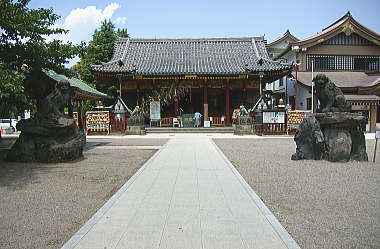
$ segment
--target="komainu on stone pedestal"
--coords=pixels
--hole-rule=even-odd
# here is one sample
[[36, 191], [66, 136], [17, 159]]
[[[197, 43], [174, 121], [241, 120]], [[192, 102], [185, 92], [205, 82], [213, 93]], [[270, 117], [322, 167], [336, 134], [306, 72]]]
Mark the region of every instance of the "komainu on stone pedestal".
[[80, 130], [73, 119], [63, 113], [63, 109], [71, 98], [72, 92], [69, 82], [63, 80], [56, 84], [53, 91], [41, 100], [35, 118], [21, 121], [17, 125], [17, 129], [21, 130], [21, 134], [7, 155], [7, 161], [30, 162], [61, 162], [74, 160], [83, 156], [83, 150], [85, 143], [85, 137], [84, 132]]
[[366, 152], [366, 146], [364, 134], [361, 129], [365, 124], [365, 117], [348, 111], [351, 109], [342, 92], [327, 76], [318, 74], [314, 79], [316, 87], [316, 93], [320, 103], [319, 113], [307, 115], [304, 119], [296, 133], [294, 139], [297, 146], [296, 151], [290, 159], [295, 160], [309, 159], [320, 160], [322, 159], [334, 162], [346, 162], [350, 160], [361, 161], [368, 161], [368, 156]]

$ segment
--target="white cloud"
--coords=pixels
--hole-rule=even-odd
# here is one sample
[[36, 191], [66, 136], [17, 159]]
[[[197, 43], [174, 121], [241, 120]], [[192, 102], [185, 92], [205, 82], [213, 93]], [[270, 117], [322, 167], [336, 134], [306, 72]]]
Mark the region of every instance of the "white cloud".
[[121, 24], [125, 24], [127, 19], [126, 17], [117, 17], [114, 21], [115, 24], [117, 25]]
[[[99, 9], [95, 6], [88, 6], [85, 8], [81, 8], [73, 9], [66, 17], [63, 24], [54, 26], [68, 30], [70, 31], [66, 34], [63, 34], [51, 36], [48, 37], [48, 41], [55, 39], [61, 39], [59, 40], [74, 42], [72, 43], [77, 44], [83, 41], [87, 42], [90, 40], [95, 29], [99, 27], [102, 21], [106, 19], [111, 19], [117, 9], [121, 7], [118, 3], [111, 3], [103, 9]], [[119, 17], [113, 21], [117, 24], [124, 24], [126, 21], [126, 17]]]

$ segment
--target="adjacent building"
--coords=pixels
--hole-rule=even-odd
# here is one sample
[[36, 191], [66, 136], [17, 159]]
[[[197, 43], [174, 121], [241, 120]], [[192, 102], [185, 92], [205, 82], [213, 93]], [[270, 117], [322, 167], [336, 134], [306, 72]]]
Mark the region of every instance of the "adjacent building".
[[[269, 54], [272, 59], [287, 63], [292, 65], [296, 65], [296, 58], [295, 53], [291, 51], [292, 43], [299, 41], [299, 39], [295, 36], [288, 30], [282, 35], [282, 36], [271, 42], [267, 44], [267, 49]], [[281, 98], [284, 100], [284, 104], [288, 104], [293, 109], [295, 109], [295, 86], [293, 78], [287, 75], [273, 82], [266, 84], [266, 90], [272, 92], [275, 99], [272, 101], [275, 101]]]
[[[353, 18], [350, 12], [329, 26], [313, 36], [303, 40], [299, 40], [288, 32], [284, 36], [269, 44], [268, 51], [272, 51], [274, 61], [277, 59], [295, 63], [295, 68], [291, 77], [287, 77], [287, 82], [295, 87], [288, 87], [289, 103], [291, 103], [293, 109], [304, 110], [310, 110], [312, 106], [311, 86], [313, 76], [319, 73], [324, 73], [342, 90], [346, 97], [353, 105], [353, 110], [366, 115], [369, 121], [369, 129], [373, 132], [376, 128], [377, 117], [379, 112], [380, 96], [380, 35], [361, 24]], [[288, 41], [289, 45], [285, 45]]]

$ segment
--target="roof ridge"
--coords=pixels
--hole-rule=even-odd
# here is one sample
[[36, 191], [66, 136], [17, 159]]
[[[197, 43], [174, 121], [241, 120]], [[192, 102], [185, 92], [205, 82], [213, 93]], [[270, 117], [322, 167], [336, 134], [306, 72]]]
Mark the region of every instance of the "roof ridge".
[[345, 15], [340, 18], [325, 28], [323, 28], [321, 32], [333, 26], [341, 21], [346, 18], [352, 17], [351, 13], [350, 12], [349, 10]]
[[260, 59], [262, 58], [259, 53], [256, 45], [256, 41], [252, 39], [251, 41], [254, 49], [254, 51], [257, 57]]
[[261, 36], [250, 36], [248, 37], [224, 37], [204, 38], [131, 38], [119, 37], [117, 41], [117, 42], [121, 42], [126, 40], [128, 39], [132, 42], [140, 41], [147, 42], [158, 42], [169, 41], [167, 42], [176, 41], [186, 41], [190, 42], [199, 41], [244, 41], [249, 41], [253, 39], [257, 41], [264, 41], [264, 38]]
[[130, 39], [128, 39], [125, 46], [123, 55], [121, 55], [123, 56], [119, 59], [123, 61], [125, 59], [126, 55], [126, 53], [128, 49], [130, 43]]

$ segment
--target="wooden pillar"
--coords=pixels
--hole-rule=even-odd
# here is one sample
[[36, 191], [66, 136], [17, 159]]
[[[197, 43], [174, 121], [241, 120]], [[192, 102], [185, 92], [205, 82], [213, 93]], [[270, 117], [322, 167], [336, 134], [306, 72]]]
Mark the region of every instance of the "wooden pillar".
[[70, 118], [73, 118], [73, 109], [72, 100], [69, 100], [68, 107], [68, 114]]
[[225, 115], [226, 119], [225, 122], [227, 125], [231, 124], [230, 107], [230, 93], [229, 80], [227, 80], [227, 82], [225, 90]]
[[84, 129], [84, 119], [83, 115], [84, 117], [83, 112], [83, 101], [80, 100], [79, 102], [78, 113], [78, 124], [81, 129]]
[[81, 128], [82, 128], [82, 112], [81, 101], [78, 101], [77, 104], [77, 109], [78, 123], [78, 127]]
[[243, 85], [244, 83], [243, 87], [242, 98], [242, 102], [241, 105], [242, 103], [245, 107], [246, 103], [247, 94], [246, 91], [246, 84], [244, 81]]
[[[294, 97], [294, 110], [296, 110], [300, 109], [299, 102], [299, 92], [298, 77], [298, 73], [299, 67], [300, 66], [296, 65], [295, 69], [296, 77], [295, 75], [294, 90], [295, 90]], [[297, 52], [296, 59], [298, 59], [298, 54]]]
[[178, 116], [177, 109], [178, 111], [179, 103], [178, 98], [177, 96], [174, 102], [174, 115], [177, 116]]
[[372, 104], [371, 106], [370, 104], [370, 132], [376, 132], [377, 126], [376, 128], [377, 114], [377, 106], [376, 104]]
[[208, 90], [207, 83], [205, 80], [204, 84], [204, 88], [203, 86], [204, 91], [203, 93], [204, 115], [203, 113], [204, 117], [204, 120], [207, 121], [209, 120], [208, 113]]
[[136, 105], [139, 105], [140, 101], [140, 91], [139, 82], [136, 82], [136, 97], [137, 97], [136, 101]]

